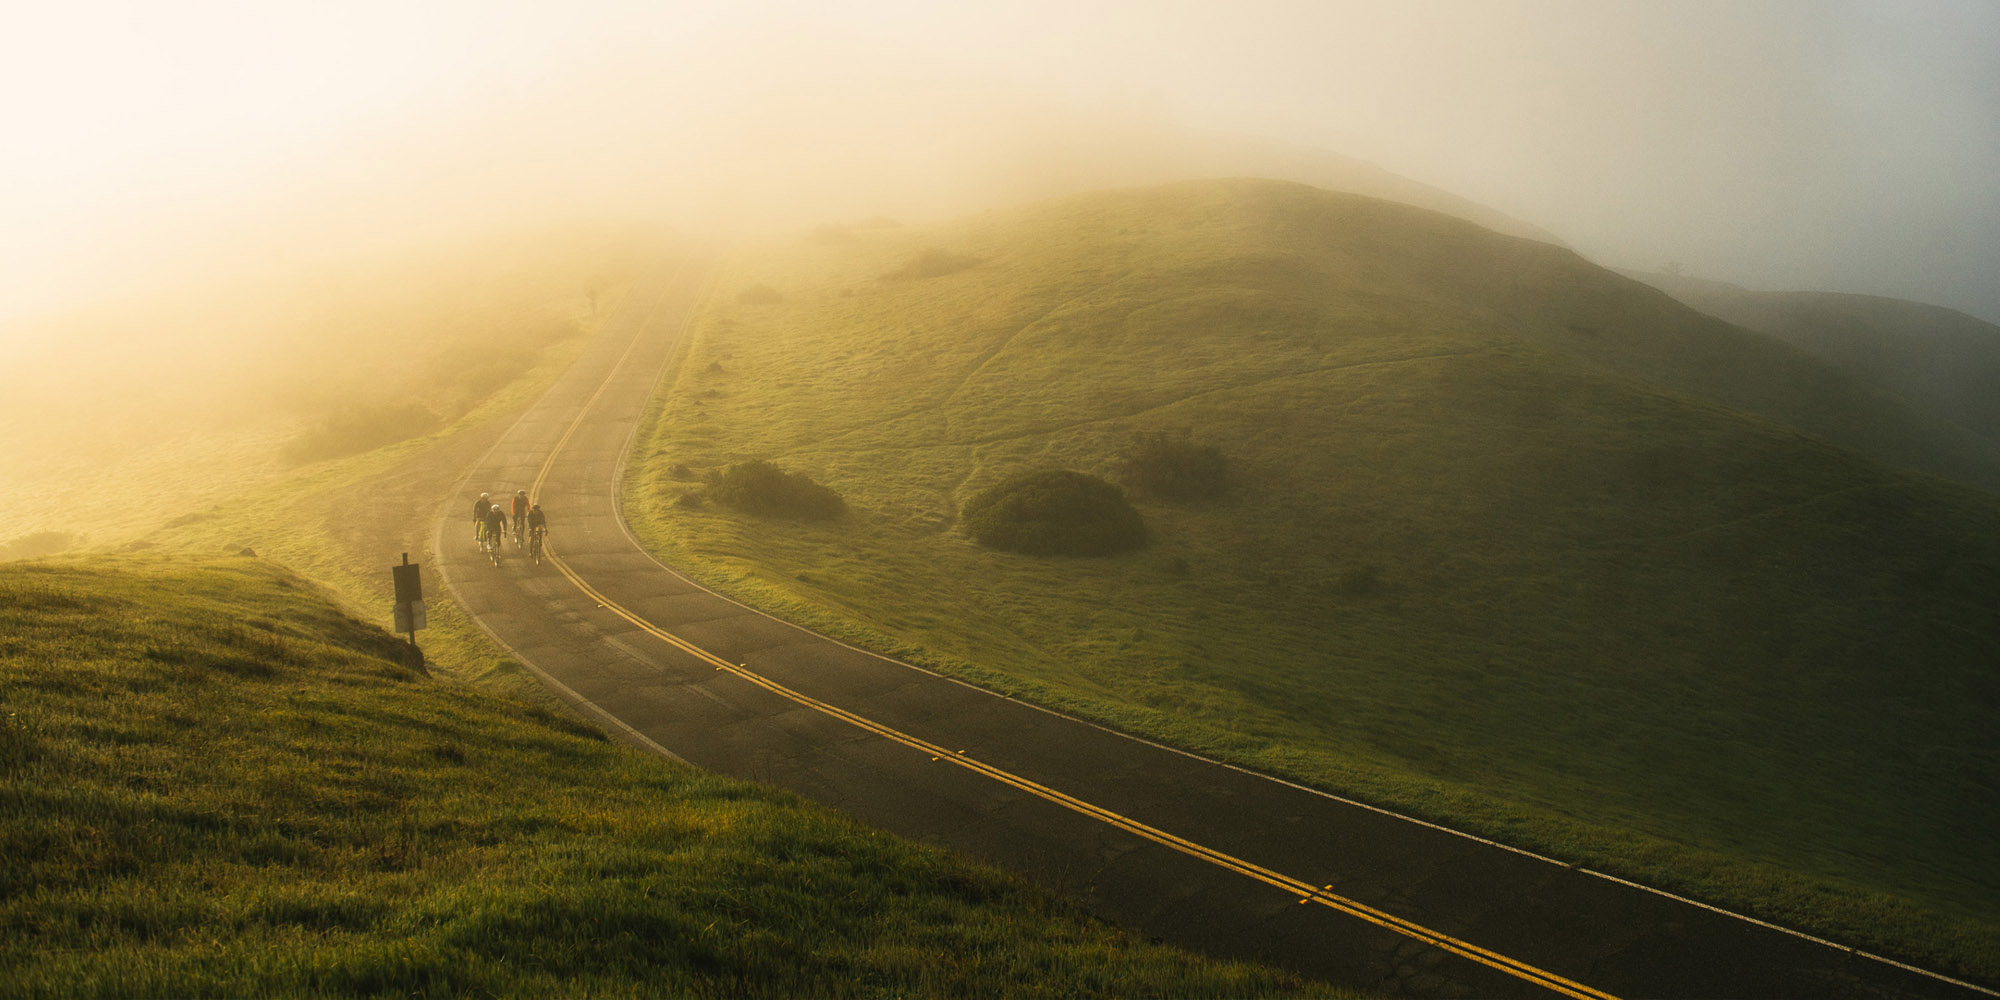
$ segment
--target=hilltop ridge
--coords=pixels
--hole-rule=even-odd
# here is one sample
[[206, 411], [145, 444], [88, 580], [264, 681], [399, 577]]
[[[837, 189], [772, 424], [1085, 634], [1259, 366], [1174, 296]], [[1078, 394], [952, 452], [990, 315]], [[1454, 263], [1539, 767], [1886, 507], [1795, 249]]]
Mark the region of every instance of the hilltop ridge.
[[[1889, 951], [1996, 970], [1996, 872], [1977, 832], [2000, 820], [1974, 788], [2000, 774], [1983, 721], [2000, 634], [2000, 497], [1898, 466], [1991, 477], [1995, 466], [1933, 419], [1788, 345], [1704, 315], [1557, 246], [1498, 234], [1434, 212], [1282, 182], [1230, 180], [1102, 192], [831, 243], [781, 240], [741, 253], [721, 281], [632, 467], [625, 509], [643, 540], [713, 585], [860, 643], [1163, 741], [1422, 814]], [[1136, 435], [1180, 432], [1221, 452], [1232, 483], [1222, 498], [1197, 503], [1131, 490], [1154, 541], [1145, 551], [1099, 560], [1029, 559], [982, 550], [959, 527], [963, 502], [1032, 467], [1069, 468], [1117, 480]], [[850, 513], [838, 522], [779, 526], [700, 502], [705, 471], [753, 458], [808, 476], [841, 494]], [[912, 277], [909, 263], [935, 250], [965, 264]]]
[[1992, 441], [2000, 443], [2000, 326], [1945, 307], [1887, 297], [1811, 291], [1774, 292], [1749, 290], [1733, 284], [1670, 274], [1621, 272], [1659, 288], [1691, 307], [1730, 322], [1786, 341], [1936, 417], [1956, 423]]

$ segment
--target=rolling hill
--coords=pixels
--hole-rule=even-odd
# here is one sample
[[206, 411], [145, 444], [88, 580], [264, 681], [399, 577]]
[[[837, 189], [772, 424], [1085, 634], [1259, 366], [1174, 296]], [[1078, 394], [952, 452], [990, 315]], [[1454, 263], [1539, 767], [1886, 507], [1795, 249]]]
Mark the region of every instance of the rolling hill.
[[261, 559], [103, 557], [0, 565], [0, 927], [0, 979], [13, 997], [544, 995], [820, 996], [1339, 995], [1293, 977], [1141, 943], [1010, 877], [866, 829], [788, 794], [726, 780], [623, 747], [567, 716], [408, 670], [397, 638], [347, 616], [311, 584]]
[[0, 439], [0, 497], [11, 517], [0, 544], [27, 535], [61, 537], [82, 548], [154, 539], [163, 525], [284, 478], [302, 466], [342, 459], [486, 418], [481, 409], [539, 366], [561, 366], [638, 268], [667, 240], [654, 232], [579, 227], [510, 233], [479, 240], [297, 263], [256, 278], [237, 278], [116, 302], [8, 328], [15, 378], [0, 399], [0, 423], [16, 431]]
[[[1099, 193], [922, 228], [856, 231], [845, 241], [797, 239], [743, 251], [720, 282], [631, 468], [625, 509], [642, 539], [713, 584], [852, 640], [1174, 744], [1341, 791], [1948, 968], [2000, 977], [2000, 872], [1988, 847], [2000, 762], [1987, 722], [2000, 697], [2000, 499], [1908, 467], [1991, 483], [1998, 467], [1976, 439], [1792, 347], [1702, 314], [1562, 249], [1409, 207], [1282, 182], [1235, 180]], [[1132, 492], [1151, 546], [1102, 560], [1021, 556], [980, 548], [960, 527], [961, 506], [990, 486], [1039, 467], [1121, 478], [1139, 441], [1180, 435], [1223, 456], [1230, 488], [1214, 499]], [[812, 523], [742, 515], [709, 500], [702, 479], [753, 459], [817, 480], [842, 496], [846, 515]]]
[[[785, 794], [706, 775], [610, 744], [433, 590], [425, 646], [431, 677], [411, 672], [388, 625], [384, 566], [405, 548], [421, 563], [440, 498], [455, 494], [468, 468], [564, 368], [636, 274], [658, 271], [685, 250], [668, 242], [624, 246], [588, 232], [571, 241], [544, 239], [317, 268], [275, 287], [237, 284], [135, 302], [50, 324], [25, 367], [39, 379], [0, 403], [16, 429], [1, 485], [19, 524], [49, 527], [0, 545], [0, 560], [70, 555], [0, 565], [0, 884], [0, 980], [9, 996], [547, 994], [809, 995], [1346, 994], [1269, 970], [1220, 963], [1135, 940], [1008, 877], [863, 829]], [[415, 400], [438, 419], [387, 438], [349, 437], [331, 454], [293, 458], [284, 452], [328, 425], [342, 398]], [[127, 347], [114, 365], [88, 364], [106, 342]]]
[[2000, 327], [1951, 309], [1885, 297], [1823, 292], [1765, 292], [1679, 275], [1630, 272], [1630, 276], [1662, 289], [1687, 305], [1737, 325], [1779, 338], [1941, 419], [1957, 423], [2000, 446]]

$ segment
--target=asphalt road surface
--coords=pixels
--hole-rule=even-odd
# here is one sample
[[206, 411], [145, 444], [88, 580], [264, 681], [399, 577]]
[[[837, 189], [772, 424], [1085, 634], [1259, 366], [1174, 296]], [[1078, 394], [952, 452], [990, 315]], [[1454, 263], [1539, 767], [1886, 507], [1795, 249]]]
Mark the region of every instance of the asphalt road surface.
[[[460, 493], [446, 501], [432, 549], [448, 589], [478, 622], [554, 688], [626, 740], [715, 771], [786, 787], [876, 826], [1021, 873], [1138, 934], [1212, 954], [1259, 961], [1332, 982], [1416, 997], [1965, 997], [2000, 996], [1551, 861], [1137, 740], [843, 645], [710, 593], [650, 557], [628, 533], [618, 509], [618, 480], [638, 423], [706, 288], [704, 262], [689, 259], [631, 293], [573, 366], [468, 473]], [[515, 552], [495, 567], [473, 543], [469, 505], [482, 490], [506, 498], [527, 487], [551, 517], [550, 558], [535, 566]]]

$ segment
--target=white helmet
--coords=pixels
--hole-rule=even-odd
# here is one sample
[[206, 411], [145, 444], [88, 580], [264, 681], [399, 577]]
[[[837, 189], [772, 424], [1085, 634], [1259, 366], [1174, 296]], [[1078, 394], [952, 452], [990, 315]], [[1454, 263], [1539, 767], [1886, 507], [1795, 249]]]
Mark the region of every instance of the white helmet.
[[503, 513], [501, 506], [497, 504], [493, 504], [491, 507], [491, 511], [495, 513]]
[[483, 492], [478, 496], [481, 501], [486, 501], [490, 499], [490, 494]]

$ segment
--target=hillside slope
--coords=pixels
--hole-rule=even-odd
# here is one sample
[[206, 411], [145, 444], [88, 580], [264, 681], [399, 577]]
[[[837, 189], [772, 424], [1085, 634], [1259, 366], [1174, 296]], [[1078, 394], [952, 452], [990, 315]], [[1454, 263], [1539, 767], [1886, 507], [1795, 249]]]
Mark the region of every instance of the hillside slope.
[[1825, 292], [1764, 292], [1684, 276], [1633, 272], [1629, 275], [1661, 289], [1687, 305], [1731, 323], [1781, 339], [1940, 418], [1957, 423], [2000, 444], [2000, 328], [1952, 309], [1890, 298]]
[[298, 264], [273, 276], [225, 281], [98, 307], [4, 331], [25, 346], [11, 359], [15, 378], [0, 399], [0, 425], [12, 430], [0, 440], [0, 499], [10, 514], [0, 548], [16, 534], [58, 534], [77, 546], [106, 546], [153, 538], [163, 524], [269, 484], [305, 466], [452, 429], [542, 365], [563, 365], [637, 271], [659, 256], [666, 237], [642, 231], [580, 229], [512, 234], [409, 251]]
[[[978, 115], [980, 132], [957, 137], [969, 147], [962, 152], [971, 165], [969, 185], [980, 192], [980, 203], [1023, 202], [1113, 188], [1128, 188], [1219, 177], [1272, 178], [1401, 203], [1464, 219], [1497, 232], [1559, 245], [1562, 241], [1546, 230], [1444, 190], [1393, 173], [1377, 165], [1325, 149], [1105, 115], [1069, 113], [1009, 121], [1004, 110], [998, 115]], [[951, 108], [954, 120], [967, 116], [967, 108]]]
[[[1559, 249], [1401, 206], [1274, 182], [1230, 181], [1108, 193], [978, 216], [951, 226], [774, 246], [741, 256], [699, 325], [631, 480], [626, 510], [649, 543], [721, 586], [850, 638], [1174, 743], [1451, 821], [1893, 951], [2000, 976], [2000, 871], [1986, 846], [2000, 764], [1986, 721], [2000, 694], [2000, 500], [1888, 467], [1833, 442], [1991, 475], [1978, 454], [1954, 449], [1925, 417], [1780, 343], [1721, 323]], [[1216, 501], [1134, 495], [1155, 539], [1149, 550], [1100, 561], [1029, 558], [980, 549], [957, 526], [959, 507], [991, 484], [1037, 466], [1120, 476], [1137, 434], [1184, 431], [1224, 455], [1234, 485]], [[703, 499], [702, 475], [753, 458], [806, 474], [842, 494], [849, 514], [830, 523], [742, 517]]]
[[1009, 995], [1297, 995], [1323, 992], [1309, 982], [1135, 942], [1016, 881], [857, 826], [789, 795], [707, 775], [614, 745], [569, 718], [413, 673], [400, 664], [397, 639], [347, 617], [300, 579], [259, 560], [102, 559], [0, 566], [0, 904], [0, 979], [8, 996], [599, 995], [760, 996]]

